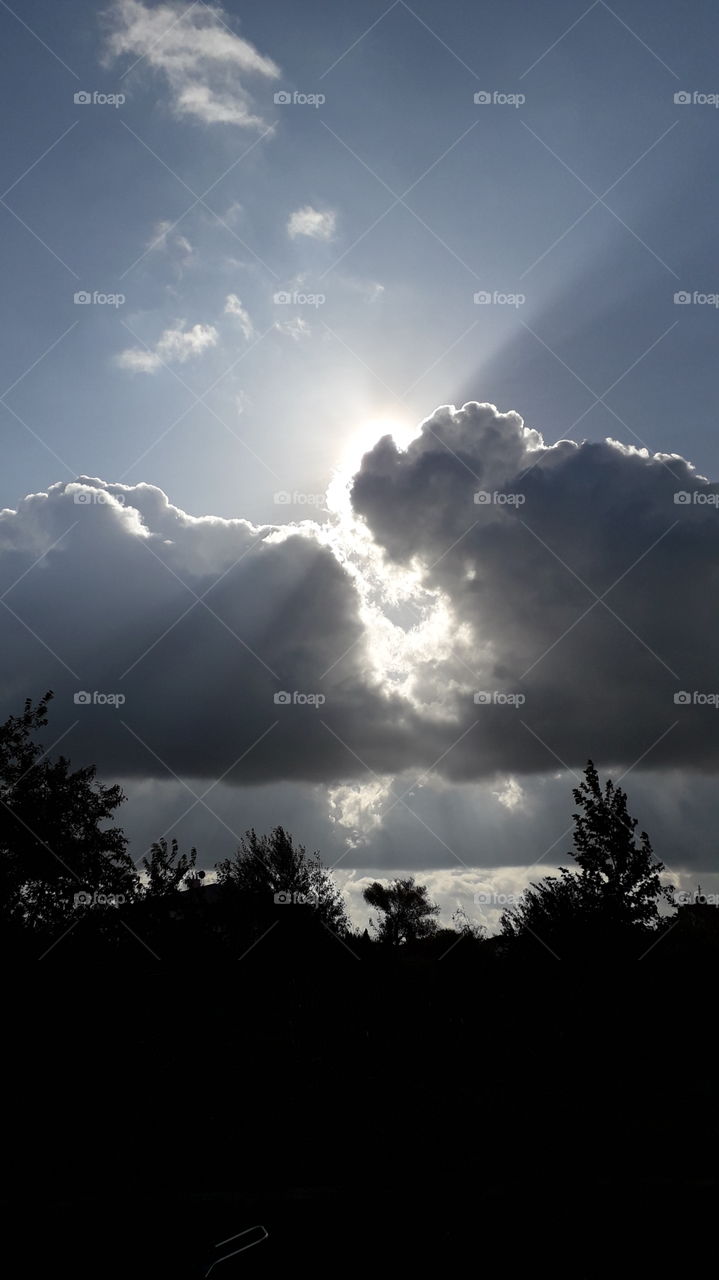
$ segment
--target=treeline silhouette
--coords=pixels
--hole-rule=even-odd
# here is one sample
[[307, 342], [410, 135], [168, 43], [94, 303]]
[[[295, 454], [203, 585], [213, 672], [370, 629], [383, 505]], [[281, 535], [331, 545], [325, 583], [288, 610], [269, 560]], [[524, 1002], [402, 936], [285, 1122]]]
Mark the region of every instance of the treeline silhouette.
[[191, 955], [235, 957], [279, 925], [299, 964], [303, 954], [341, 943], [349, 954], [380, 960], [400, 950], [403, 958], [459, 961], [636, 958], [714, 952], [719, 944], [718, 916], [701, 897], [672, 914], [675, 890], [661, 879], [666, 868], [655, 858], [647, 832], [636, 835], [637, 822], [628, 812], [626, 794], [609, 780], [603, 786], [590, 760], [575, 796], [573, 866], [534, 884], [501, 916], [501, 932], [493, 938], [461, 908], [453, 915], [453, 927], [442, 927], [427, 888], [411, 876], [369, 885], [363, 894], [373, 913], [370, 931], [353, 929], [340, 891], [318, 852], [310, 853], [280, 826], [265, 836], [249, 829], [233, 856], [217, 864], [212, 884], [196, 868], [197, 850], [181, 854], [177, 840], [159, 837], [137, 868], [129, 854], [124, 832], [113, 820], [125, 798], [120, 787], [100, 784], [93, 765], [71, 770], [69, 759], [47, 755], [35, 735], [46, 726], [51, 692], [35, 705], [28, 699], [22, 713], [0, 725], [0, 916], [5, 950], [41, 960], [52, 951], [54, 963], [95, 952], [103, 962], [139, 948], [159, 960]]
[[[389, 1269], [454, 1271], [469, 1263], [516, 1276], [546, 1265], [555, 1277], [653, 1273], [656, 1247], [668, 1263], [667, 1221], [681, 1246], [681, 1274], [705, 1274], [699, 1226], [715, 1202], [717, 1134], [714, 1057], [716, 908], [701, 900], [676, 908], [646, 833], [637, 833], [623, 790], [601, 781], [591, 761], [575, 794], [573, 865], [534, 885], [504, 916], [495, 938], [460, 911], [443, 928], [428, 889], [411, 876], [366, 887], [371, 928], [354, 928], [329, 869], [280, 827], [263, 836], [250, 829], [232, 856], [217, 864], [213, 884], [197, 868], [197, 854], [162, 836], [135, 867], [115, 818], [123, 794], [97, 781], [95, 770], [44, 754], [37, 737], [46, 723], [51, 694], [0, 726], [0, 871], [6, 1080], [5, 1189], [7, 1259], [17, 1250], [19, 1275], [70, 1269], [74, 1275], [169, 1276], [246, 1275], [303, 1264], [319, 1275], [364, 1273], [379, 1262]], [[269, 1234], [257, 1246], [219, 1263], [214, 1245], [261, 1223]]]

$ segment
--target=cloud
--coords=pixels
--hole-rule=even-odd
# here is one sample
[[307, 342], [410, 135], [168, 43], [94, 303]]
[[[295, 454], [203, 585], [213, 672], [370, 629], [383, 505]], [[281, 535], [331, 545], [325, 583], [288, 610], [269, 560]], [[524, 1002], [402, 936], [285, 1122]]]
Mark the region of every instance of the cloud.
[[311, 328], [302, 317], [294, 317], [293, 319], [281, 322], [275, 322], [274, 329], [283, 334], [289, 337], [294, 341], [298, 341], [311, 336]]
[[149, 68], [164, 77], [170, 90], [172, 108], [177, 116], [193, 118], [207, 124], [223, 123], [253, 129], [263, 129], [266, 123], [255, 108], [244, 82], [250, 76], [272, 81], [280, 75], [279, 68], [271, 59], [260, 54], [252, 44], [234, 33], [228, 24], [230, 20], [218, 6], [166, 3], [152, 8], [137, 0], [116, 0], [109, 11], [110, 30], [105, 59], [109, 63], [128, 56], [142, 69]]
[[[477, 727], [448, 756], [442, 769], [455, 778], [479, 777], [492, 769], [514, 775], [550, 768], [558, 762], [580, 768], [588, 756], [628, 766], [646, 753], [652, 766], [681, 763], [703, 769], [715, 767], [719, 756], [714, 709], [718, 682], [709, 639], [719, 623], [719, 597], [713, 588], [719, 545], [719, 486], [703, 480], [679, 455], [654, 455], [612, 441], [547, 444], [514, 413], [501, 414], [493, 405], [470, 403], [459, 410], [447, 405], [434, 412], [404, 453], [386, 436], [363, 459], [351, 492], [353, 508], [384, 552], [386, 565], [412, 572], [451, 610], [454, 659], [418, 661], [410, 694], [417, 706], [441, 699], [456, 730], [475, 722]], [[676, 705], [675, 694], [688, 690], [692, 705]], [[684, 502], [676, 503], [677, 490], [687, 492]]]
[[[28, 693], [56, 688], [61, 721], [75, 722], [79, 754], [116, 773], [226, 778], [227, 784], [309, 781], [331, 787], [331, 814], [352, 841], [383, 826], [387, 809], [402, 817], [404, 795], [432, 827], [447, 784], [480, 782], [497, 817], [526, 820], [533, 810], [532, 777], [582, 769], [589, 755], [616, 775], [634, 766], [686, 777], [714, 771], [719, 761], [717, 676], [710, 642], [719, 621], [716, 579], [719, 491], [677, 455], [652, 455], [613, 442], [548, 445], [515, 414], [501, 414], [490, 404], [438, 408], [404, 452], [387, 436], [365, 455], [350, 490], [359, 527], [340, 516], [334, 522], [255, 526], [244, 520], [188, 516], [151, 485], [124, 486], [91, 479], [53, 487], [0, 514], [0, 638], [5, 659], [0, 715], [16, 710]], [[123, 715], [102, 705], [75, 708], [76, 690], [123, 692]]]
[[292, 239], [302, 236], [325, 241], [332, 240], [335, 231], [336, 215], [333, 211], [320, 211], [308, 205], [291, 213], [287, 226], [288, 233]]
[[181, 327], [171, 328], [164, 331], [154, 349], [137, 347], [124, 350], [115, 357], [117, 365], [121, 368], [136, 372], [154, 373], [164, 366], [174, 364], [183, 364], [217, 344], [219, 336], [217, 329], [213, 326], [198, 323], [186, 330]]
[[224, 310], [227, 315], [234, 317], [237, 321], [245, 339], [249, 341], [253, 337], [255, 332], [253, 323], [247, 311], [243, 306], [237, 295], [233, 294], [227, 296]]
[[[0, 594], [6, 590], [6, 607], [0, 610], [0, 635], [8, 678], [3, 684], [0, 713], [20, 707], [28, 691], [55, 690], [54, 725], [73, 724], [73, 752], [123, 776], [191, 775], [245, 784], [290, 779], [320, 782], [334, 774], [356, 775], [364, 769], [339, 742], [351, 739], [370, 766], [386, 770], [393, 758], [401, 758], [420, 728], [416, 715], [368, 674], [364, 631], [351, 578], [318, 537], [316, 526], [254, 526], [247, 521], [192, 517], [170, 504], [161, 490], [149, 485], [123, 486], [85, 478], [27, 497], [16, 511], [0, 511]], [[76, 693], [123, 695], [125, 703], [75, 704]], [[428, 734], [426, 751], [435, 749]]]
[[154, 227], [151, 238], [146, 247], [150, 251], [165, 252], [179, 259], [179, 266], [187, 265], [193, 256], [193, 247], [185, 236], [179, 233], [174, 233], [175, 224], [169, 220], [161, 220]]

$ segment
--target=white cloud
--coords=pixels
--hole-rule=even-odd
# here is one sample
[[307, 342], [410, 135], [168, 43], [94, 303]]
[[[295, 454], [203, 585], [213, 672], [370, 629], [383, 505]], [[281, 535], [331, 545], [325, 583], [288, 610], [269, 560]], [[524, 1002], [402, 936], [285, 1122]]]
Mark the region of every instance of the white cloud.
[[304, 338], [308, 338], [312, 335], [310, 327], [304, 319], [300, 317], [296, 317], [290, 320], [282, 322], [276, 322], [274, 328], [279, 332], [289, 337], [295, 341], [299, 341]]
[[225, 308], [225, 314], [232, 316], [236, 319], [245, 338], [248, 341], [253, 337], [255, 332], [253, 323], [247, 311], [236, 294], [229, 294], [226, 299]]
[[204, 4], [165, 3], [152, 8], [137, 0], [116, 0], [110, 11], [112, 27], [107, 46], [107, 62], [128, 56], [138, 63], [138, 70], [151, 69], [164, 76], [170, 89], [172, 108], [179, 117], [190, 117], [208, 124], [224, 123], [258, 130], [266, 126], [263, 118], [256, 110], [244, 82], [245, 77], [254, 76], [273, 81], [280, 75], [279, 68], [271, 59], [260, 54], [253, 45], [233, 32], [222, 9]]
[[521, 786], [515, 778], [510, 777], [506, 779], [505, 784], [500, 790], [493, 791], [492, 794], [503, 807], [511, 811], [522, 808], [525, 798], [524, 792]]
[[179, 257], [186, 263], [193, 256], [193, 247], [185, 236], [179, 233], [173, 233], [175, 224], [168, 220], [160, 220], [155, 226], [146, 248], [153, 251], [166, 252]]
[[199, 356], [207, 349], [216, 345], [219, 337], [217, 329], [213, 326], [198, 323], [186, 331], [180, 327], [165, 329], [154, 349], [130, 348], [123, 351], [116, 357], [116, 364], [121, 368], [136, 372], [155, 373], [164, 365], [183, 364], [189, 359]]
[[335, 211], [321, 211], [307, 205], [291, 213], [287, 226], [288, 233], [292, 239], [302, 236], [325, 241], [331, 240], [335, 232], [336, 216]]

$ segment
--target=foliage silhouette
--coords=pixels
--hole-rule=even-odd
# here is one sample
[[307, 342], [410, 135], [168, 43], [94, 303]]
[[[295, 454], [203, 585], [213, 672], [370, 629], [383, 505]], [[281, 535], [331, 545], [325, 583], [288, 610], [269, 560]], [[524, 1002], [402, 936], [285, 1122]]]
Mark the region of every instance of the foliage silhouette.
[[0, 888], [4, 920], [32, 928], [57, 928], [86, 913], [90, 908], [134, 899], [138, 892], [138, 879], [122, 829], [105, 825], [125, 798], [120, 786], [105, 786], [96, 781], [94, 765], [72, 770], [65, 756], [51, 761], [32, 735], [47, 725], [47, 709], [53, 695], [49, 691], [34, 707], [28, 698], [21, 716], [11, 716], [0, 728]]
[[438, 929], [436, 918], [441, 908], [430, 901], [427, 886], [417, 884], [414, 877], [396, 878], [386, 886], [377, 880], [362, 891], [366, 903], [380, 912], [381, 917], [378, 923], [372, 922], [378, 941], [393, 946], [399, 946], [431, 937]]
[[193, 847], [188, 855], [184, 854], [178, 857], [179, 851], [178, 841], [173, 837], [169, 850], [166, 838], [162, 837], [151, 846], [150, 859], [143, 858], [143, 866], [148, 877], [145, 889], [147, 896], [160, 897], [176, 891], [194, 870], [198, 851]]
[[253, 828], [247, 831], [234, 857], [217, 864], [218, 883], [225, 889], [252, 898], [260, 915], [265, 916], [273, 903], [287, 905], [289, 900], [313, 911], [321, 922], [336, 933], [346, 934], [350, 927], [342, 896], [329, 871], [322, 863], [319, 853], [308, 854], [304, 845], [295, 844], [291, 835], [278, 825], [269, 835], [258, 836]]
[[579, 870], [560, 869], [559, 878], [549, 877], [526, 890], [522, 901], [502, 914], [502, 936], [511, 941], [534, 939], [551, 952], [554, 946], [594, 945], [599, 941], [619, 943], [662, 928], [659, 902], [673, 903], [673, 889], [660, 881], [665, 866], [655, 858], [647, 832], [642, 831], [638, 843], [635, 836], [637, 820], [628, 814], [626, 793], [609, 779], [602, 792], [598, 772], [590, 759], [579, 787], [572, 790], [579, 812], [574, 813], [573, 857]]

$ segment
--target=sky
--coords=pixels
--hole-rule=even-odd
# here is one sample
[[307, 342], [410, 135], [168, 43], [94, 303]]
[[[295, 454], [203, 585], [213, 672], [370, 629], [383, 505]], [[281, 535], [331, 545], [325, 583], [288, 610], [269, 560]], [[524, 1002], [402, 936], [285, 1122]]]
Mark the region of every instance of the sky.
[[719, 78], [715, 72], [716, 8], [697, 0], [688, 19], [672, 3], [414, 4], [161, 3], [0, 2], [3, 50], [1, 167], [0, 534], [1, 716], [51, 688], [55, 693], [46, 744], [124, 784], [129, 799], [120, 816], [138, 860], [162, 833], [197, 845], [203, 867], [231, 854], [243, 830], [283, 824], [333, 865], [359, 923], [366, 880], [414, 871], [429, 883], [447, 918], [458, 904], [492, 928], [507, 897], [567, 859], [574, 787], [589, 756], [621, 783], [677, 885], [714, 885], [715, 771], [719, 723], [711, 649], [717, 621], [716, 352], [719, 286], [714, 250]]

